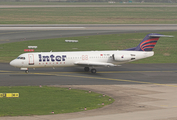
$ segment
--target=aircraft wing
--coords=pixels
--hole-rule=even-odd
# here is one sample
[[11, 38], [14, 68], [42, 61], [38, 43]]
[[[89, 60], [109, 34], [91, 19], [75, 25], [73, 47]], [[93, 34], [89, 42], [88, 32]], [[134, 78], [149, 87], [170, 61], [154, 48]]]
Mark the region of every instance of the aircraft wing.
[[115, 65], [111, 63], [95, 62], [87, 61], [78, 61], [80, 62], [76, 62], [73, 64], [80, 66], [89, 66], [87, 67], [91, 66], [89, 67], [94, 66], [100, 67], [98, 66], [105, 67], [114, 66], [112, 67], [117, 66], [121, 66], [119, 65]]

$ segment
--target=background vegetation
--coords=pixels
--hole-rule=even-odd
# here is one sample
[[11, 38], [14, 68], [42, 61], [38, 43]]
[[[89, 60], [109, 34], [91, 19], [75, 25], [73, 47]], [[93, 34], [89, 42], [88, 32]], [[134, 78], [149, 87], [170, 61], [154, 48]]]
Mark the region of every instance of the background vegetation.
[[116, 7], [110, 7], [106, 8], [102, 7], [98, 7], [94, 8], [90, 7], [84, 7], [78, 8], [73, 7], [69, 8], [0, 8], [0, 24], [170, 24], [176, 24], [177, 22], [177, 7], [167, 7], [163, 8], [159, 7], [154, 8], [148, 7], [131, 8], [121, 7], [122, 8]]

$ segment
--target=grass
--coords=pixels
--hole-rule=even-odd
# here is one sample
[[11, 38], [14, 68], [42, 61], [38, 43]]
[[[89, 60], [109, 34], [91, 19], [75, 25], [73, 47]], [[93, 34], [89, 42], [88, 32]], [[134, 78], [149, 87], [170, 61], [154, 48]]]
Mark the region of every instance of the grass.
[[0, 5], [176, 5], [177, 3], [159, 3], [161, 2], [157, 3], [153, 2], [141, 3], [128, 3], [124, 4], [119, 2], [117, 2], [113, 4], [111, 4], [107, 2], [38, 2], [39, 0], [38, 1], [30, 2], [31, 1], [27, 2], [10, 2], [0, 1]]
[[151, 8], [146, 7], [132, 8], [120, 8], [116, 7], [104, 8], [105, 7], [98, 8], [87, 7], [83, 8], [5, 8], [1, 8], [0, 11], [0, 24], [176, 24], [177, 22], [177, 8], [175, 7], [170, 8], [170, 7], [163, 8], [163, 9], [159, 7]]
[[[53, 51], [82, 51], [103, 50], [121, 50], [129, 48], [136, 47], [148, 33], [126, 33], [124, 34], [101, 35], [87, 36], [78, 37], [74, 37], [58, 38], [52, 39], [36, 40], [26, 41], [11, 43], [4, 44], [0, 44], [0, 62], [4, 62], [7, 63], [14, 59], [19, 55], [22, 54], [24, 49], [27, 49], [28, 46], [38, 46], [38, 48], [34, 50], [36, 51], [34, 52], [48, 52], [52, 50]], [[175, 37], [173, 38], [160, 38], [158, 42], [153, 50], [156, 54], [152, 57], [137, 61], [133, 62], [134, 63], [177, 63], [177, 51], [176, 46], [177, 42]], [[79, 42], [77, 43], [67, 43], [63, 41], [67, 39], [72, 39], [79, 40]], [[177, 32], [160, 32], [161, 34], [177, 36]], [[73, 49], [73, 48], [77, 48], [78, 49]]]
[[44, 115], [49, 115], [53, 111], [57, 114], [75, 112], [83, 111], [86, 106], [88, 111], [89, 110], [103, 107], [102, 103], [103, 101], [105, 105], [111, 104], [115, 100], [111, 98], [113, 100], [109, 101], [110, 96], [106, 96], [104, 97], [100, 94], [92, 92], [90, 94], [88, 91], [80, 90], [73, 90], [75, 89], [68, 90], [68, 88], [49, 87], [45, 87], [47, 86], [41, 88], [37, 86], [17, 86], [15, 87], [0, 87], [0, 93], [19, 93], [21, 97], [17, 98], [0, 98], [1, 107], [0, 112], [0, 116], [13, 116]]

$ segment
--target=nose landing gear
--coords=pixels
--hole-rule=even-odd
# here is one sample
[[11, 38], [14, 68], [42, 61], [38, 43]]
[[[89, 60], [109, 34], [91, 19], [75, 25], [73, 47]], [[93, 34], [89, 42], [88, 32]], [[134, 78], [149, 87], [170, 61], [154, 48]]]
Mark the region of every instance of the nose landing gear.
[[26, 72], [24, 73], [28, 73], [28, 71], [29, 73], [28, 68], [21, 68], [19, 69]]

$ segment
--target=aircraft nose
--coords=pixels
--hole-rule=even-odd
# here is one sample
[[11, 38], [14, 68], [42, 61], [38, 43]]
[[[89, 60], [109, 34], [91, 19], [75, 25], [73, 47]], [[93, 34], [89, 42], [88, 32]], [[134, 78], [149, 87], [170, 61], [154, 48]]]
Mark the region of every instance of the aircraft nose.
[[15, 66], [15, 61], [13, 59], [10, 63], [11, 66]]

